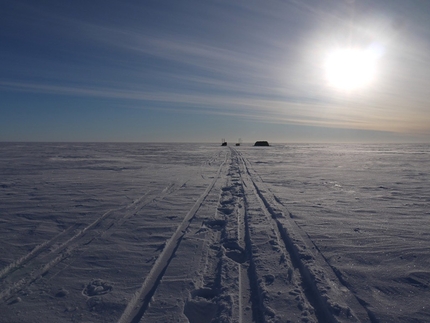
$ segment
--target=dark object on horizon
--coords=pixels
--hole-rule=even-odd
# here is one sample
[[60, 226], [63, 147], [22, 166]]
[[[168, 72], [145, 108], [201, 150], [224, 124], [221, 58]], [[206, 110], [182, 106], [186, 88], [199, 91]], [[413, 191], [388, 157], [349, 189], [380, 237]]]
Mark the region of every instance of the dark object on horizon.
[[235, 146], [240, 146], [242, 142], [241, 138], [239, 138], [237, 144], [236, 142]]
[[266, 141], [256, 141], [254, 145], [255, 146], [270, 146], [268, 142]]
[[220, 146], [227, 146], [227, 143], [223, 137], [222, 141], [222, 145]]

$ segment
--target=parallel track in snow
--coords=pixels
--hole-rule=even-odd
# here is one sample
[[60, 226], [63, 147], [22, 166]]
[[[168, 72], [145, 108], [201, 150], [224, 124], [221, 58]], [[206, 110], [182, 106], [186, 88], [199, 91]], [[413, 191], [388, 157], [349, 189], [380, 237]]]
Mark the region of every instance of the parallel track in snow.
[[[266, 187], [247, 159], [237, 150], [230, 147], [229, 168], [223, 178], [224, 183], [220, 188], [219, 197], [214, 214], [199, 212], [220, 177], [223, 165], [218, 169], [218, 174], [185, 217], [169, 241], [140, 288], [131, 300], [118, 323], [158, 322], [165, 306], [176, 309], [169, 319], [175, 317], [175, 321], [192, 323], [203, 322], [259, 323], [272, 322], [303, 321], [324, 323], [345, 322], [370, 322], [368, 313], [358, 302], [351, 291], [343, 285], [309, 238], [292, 220], [288, 211]], [[184, 295], [165, 295], [165, 290], [176, 290], [189, 286], [179, 277], [175, 279], [175, 267], [198, 246], [202, 246], [201, 259], [195, 263], [197, 267], [191, 280], [194, 289], [188, 290], [188, 297], [183, 300], [183, 310], [177, 309], [177, 301]], [[181, 244], [184, 238], [191, 242], [187, 245]], [[165, 275], [171, 265], [172, 269], [166, 280]], [[157, 292], [162, 287], [163, 291]]]
[[[29, 252], [11, 263], [0, 270], [0, 300], [7, 303], [13, 302], [17, 294], [23, 289], [29, 286], [43, 277], [52, 269], [65, 260], [70, 258], [77, 257], [81, 248], [88, 245], [95, 239], [109, 235], [113, 228], [121, 226], [126, 221], [135, 215], [144, 207], [155, 201], [161, 201], [181, 188], [188, 180], [182, 180], [179, 182], [172, 182], [165, 187], [161, 192], [149, 191], [128, 205], [108, 210], [93, 221], [82, 228], [80, 224], [75, 224], [35, 247]], [[206, 164], [211, 162], [219, 156], [219, 152], [203, 163], [202, 167]]]
[[183, 238], [186, 233], [188, 228], [196, 213], [204, 202], [217, 181], [219, 180], [219, 176], [229, 155], [226, 154], [224, 162], [220, 165], [216, 175], [186, 215], [166, 244], [164, 248], [146, 277], [141, 287], [133, 296], [129, 302], [124, 312], [118, 322], [121, 323], [135, 323], [140, 321], [146, 310], [151, 298], [158, 286], [166, 270], [176, 251], [179, 247]]
[[[214, 161], [220, 166], [211, 170], [211, 179], [191, 208], [183, 213], [183, 218], [170, 227], [174, 232], [166, 231], [169, 236], [163, 248], [157, 249], [156, 262], [145, 267], [143, 279], [133, 277], [137, 291], [121, 304], [126, 308], [117, 314], [119, 323], [156, 322], [207, 323], [220, 322], [224, 323], [306, 322], [330, 323], [365, 322], [372, 321], [372, 316], [342, 281], [306, 233], [294, 222], [289, 211], [267, 187], [246, 156], [238, 149], [227, 147], [220, 150], [202, 165], [202, 169]], [[66, 259], [77, 260], [85, 251], [85, 247], [94, 240], [105, 238], [153, 201], [161, 202], [188, 181], [173, 182], [160, 192], [151, 191], [125, 206], [109, 210], [87, 225], [74, 225], [38, 246], [0, 271], [0, 299], [10, 305], [21, 291], [34, 283]], [[202, 173], [193, 174], [206, 180]], [[172, 312], [166, 314], [166, 307]]]
[[12, 297], [23, 288], [32, 284], [65, 259], [72, 257], [76, 250], [105, 234], [110, 229], [131, 217], [142, 208], [155, 200], [162, 200], [180, 187], [176, 185], [170, 185], [167, 189], [160, 193], [153, 193], [146, 194], [129, 205], [119, 208], [109, 210], [88, 225], [80, 230], [78, 225], [73, 225], [49, 240], [37, 246], [27, 254], [10, 264], [0, 271], [0, 299], [7, 302]]
[[301, 288], [302, 294], [306, 299], [306, 303], [310, 304], [314, 309], [318, 322], [365, 322], [372, 321], [372, 315], [364, 307], [360, 305], [358, 300], [348, 288], [344, 286], [325, 259], [305, 232], [301, 230], [291, 218], [290, 212], [280, 203], [278, 198], [266, 188], [261, 178], [255, 171], [248, 160], [241, 153], [237, 152], [243, 168], [242, 178], [246, 187], [253, 191], [254, 195], [258, 200], [267, 220], [272, 223], [277, 238], [276, 242], [283, 245], [286, 251], [286, 256], [295, 270], [296, 282]]

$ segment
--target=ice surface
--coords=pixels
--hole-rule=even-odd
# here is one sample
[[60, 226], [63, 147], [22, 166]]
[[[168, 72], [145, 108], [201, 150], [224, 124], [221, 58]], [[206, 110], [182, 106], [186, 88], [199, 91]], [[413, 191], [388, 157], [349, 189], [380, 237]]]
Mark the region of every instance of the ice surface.
[[60, 322], [375, 322], [430, 322], [429, 298], [430, 272], [429, 227], [430, 205], [430, 145], [334, 145], [276, 144], [269, 147], [253, 147], [251, 143], [235, 147], [221, 147], [216, 144], [32, 143], [0, 143], [0, 322]]

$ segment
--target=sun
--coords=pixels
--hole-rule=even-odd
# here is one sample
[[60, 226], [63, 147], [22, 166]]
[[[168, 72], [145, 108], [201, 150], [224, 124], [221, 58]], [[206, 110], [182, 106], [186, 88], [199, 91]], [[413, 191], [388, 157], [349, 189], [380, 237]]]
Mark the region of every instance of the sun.
[[359, 49], [346, 48], [344, 49], [338, 49], [331, 52], [326, 56], [325, 66], [326, 76], [330, 86], [343, 90], [349, 91], [365, 87], [372, 83], [375, 75], [376, 67], [376, 63], [378, 56], [374, 51], [367, 49], [363, 50]]

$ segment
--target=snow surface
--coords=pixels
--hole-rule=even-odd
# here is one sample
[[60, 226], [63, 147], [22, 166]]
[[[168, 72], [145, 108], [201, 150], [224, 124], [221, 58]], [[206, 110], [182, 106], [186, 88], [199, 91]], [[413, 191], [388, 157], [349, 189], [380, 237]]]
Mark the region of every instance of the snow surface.
[[186, 323], [235, 322], [430, 322], [430, 316], [430, 207], [430, 145], [274, 145], [270, 147], [253, 147], [251, 143], [235, 147], [200, 144], [0, 143], [0, 322], [182, 322]]

